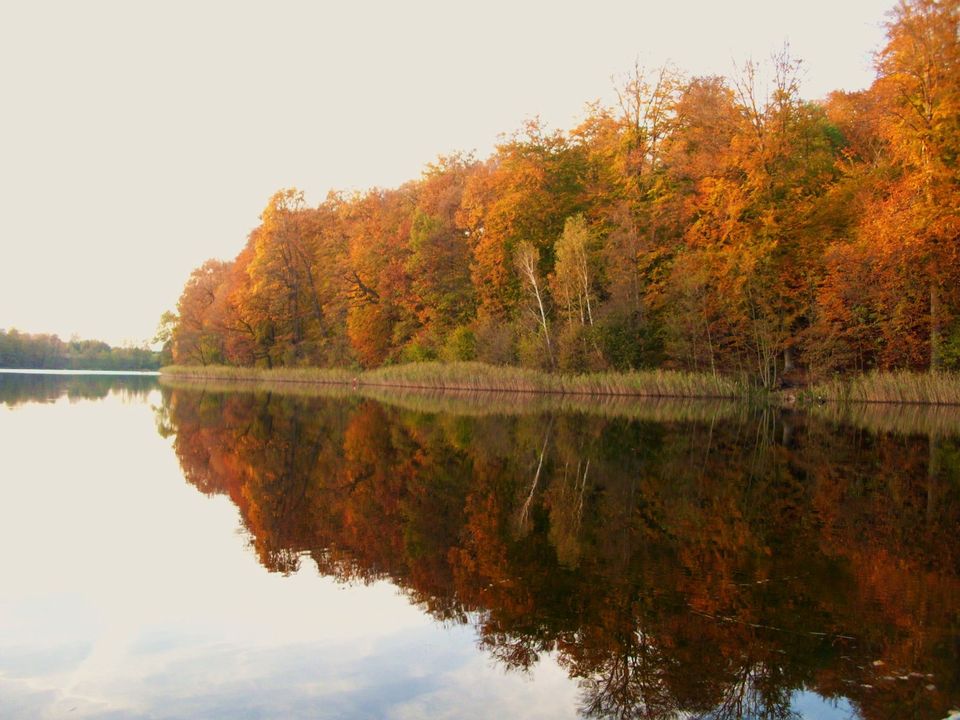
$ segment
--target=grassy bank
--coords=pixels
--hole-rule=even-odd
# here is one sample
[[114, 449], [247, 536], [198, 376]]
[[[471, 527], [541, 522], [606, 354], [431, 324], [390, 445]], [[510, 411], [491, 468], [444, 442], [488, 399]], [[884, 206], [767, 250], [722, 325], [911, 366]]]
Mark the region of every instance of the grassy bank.
[[960, 405], [960, 373], [924, 373], [904, 371], [889, 372], [873, 372], [848, 378], [839, 378], [811, 385], [801, 395], [806, 400], [824, 400], [843, 404], [854, 403], [880, 403], [942, 405]]
[[[675, 398], [754, 398], [759, 392], [747, 382], [726, 376], [670, 370], [653, 370], [567, 375], [509, 366], [497, 366], [474, 362], [425, 362], [388, 366], [366, 371], [338, 368], [258, 368], [223, 366], [169, 366], [161, 369], [162, 375], [169, 378], [214, 380], [236, 382], [278, 383], [420, 389], [465, 392], [533, 393], [596, 396], [633, 396]], [[800, 390], [783, 391], [770, 397], [797, 399], [802, 402], [875, 403], [938, 405], [960, 405], [960, 373], [872, 372], [871, 373], [819, 382]]]
[[662, 370], [574, 375], [551, 374], [517, 367], [495, 366], [472, 362], [450, 363], [415, 363], [384, 367], [367, 371], [353, 371], [345, 369], [293, 368], [264, 369], [217, 366], [172, 366], [161, 369], [162, 376], [174, 378], [253, 382], [353, 385], [368, 387], [388, 387], [469, 392], [547, 393], [578, 395], [613, 396], [735, 398], [748, 396], [750, 390], [748, 386], [733, 379], [709, 374]]

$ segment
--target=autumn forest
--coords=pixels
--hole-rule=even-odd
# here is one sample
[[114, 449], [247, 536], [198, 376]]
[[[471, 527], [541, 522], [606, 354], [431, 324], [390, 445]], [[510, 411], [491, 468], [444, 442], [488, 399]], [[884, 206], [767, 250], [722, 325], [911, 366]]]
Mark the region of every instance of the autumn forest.
[[800, 97], [803, 64], [785, 48], [766, 63], [744, 62], [728, 77], [687, 77], [673, 68], [635, 69], [615, 80], [618, 103], [589, 105], [583, 122], [566, 132], [548, 129], [535, 118], [501, 141], [490, 158], [453, 154], [428, 165], [421, 177], [394, 189], [332, 194], [313, 208], [295, 188], [275, 193], [234, 261], [209, 260], [191, 274], [174, 313], [165, 313], [160, 331], [176, 363], [254, 366], [372, 366], [425, 359], [482, 361], [572, 372], [662, 367], [741, 375], [770, 388], [792, 372], [813, 378], [879, 369], [946, 370], [960, 368], [960, 165], [960, 51], [957, 0], [908, 0], [889, 14], [886, 43], [875, 56], [876, 79], [870, 88], [813, 101]]
[[[32, 166], [41, 149], [73, 191], [76, 171], [106, 203], [49, 189], [58, 211], [19, 213], [65, 244], [48, 253], [61, 275], [38, 276], [31, 233], [13, 228], [7, 264], [23, 274], [0, 305], [15, 320], [71, 333], [89, 323], [123, 344], [0, 328], [0, 533], [0, 717], [487, 717], [627, 720], [960, 719], [960, 0], [880, 0], [894, 5], [884, 18], [814, 8], [774, 9], [777, 28], [854, 52], [874, 42], [871, 77], [836, 71], [808, 97], [805, 62], [785, 43], [765, 59], [734, 59], [726, 76], [636, 62], [619, 68], [568, 127], [517, 112], [514, 100], [560, 115], [551, 93], [531, 94], [529, 78], [547, 77], [573, 101], [622, 48], [664, 58], [650, 33], [667, 27], [662, 44], [697, 62], [714, 47], [679, 20], [567, 12], [558, 27], [596, 44], [575, 45], [543, 22], [553, 7], [456, 9], [429, 25], [439, 8], [376, 7], [378, 36], [348, 4], [292, 7], [270, 27], [257, 3], [231, 13], [226, 34], [220, 8], [87, 8], [53, 34], [45, 15], [22, 12], [10, 26], [26, 40], [10, 56], [46, 66], [23, 73], [23, 88], [85, 113], [88, 125], [48, 124], [42, 105], [17, 110], [39, 134], [7, 132]], [[740, 48], [769, 32], [723, 5], [714, 24], [698, 16], [699, 28]], [[126, 328], [164, 311], [153, 340], [132, 347]], [[506, 130], [495, 145], [447, 153], [491, 126]], [[498, 66], [489, 52], [467, 73], [469, 44], [495, 36]], [[105, 241], [78, 243], [49, 219], [93, 228]], [[340, 180], [400, 186], [326, 191]], [[373, 100], [404, 119], [361, 110], [361, 99]], [[155, 248], [148, 270], [132, 261], [143, 248]], [[65, 152], [80, 137], [94, 155]], [[520, 41], [503, 34], [507, 9]], [[250, 94], [268, 85], [275, 105]], [[858, 42], [854, 23], [874, 23]]]

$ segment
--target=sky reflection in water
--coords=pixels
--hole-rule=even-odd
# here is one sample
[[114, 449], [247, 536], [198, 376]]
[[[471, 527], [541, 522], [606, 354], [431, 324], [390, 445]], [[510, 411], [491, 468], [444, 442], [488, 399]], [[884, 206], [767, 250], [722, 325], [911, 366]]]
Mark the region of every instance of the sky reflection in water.
[[345, 585], [319, 576], [311, 562], [289, 577], [265, 572], [250, 549], [235, 507], [226, 497], [205, 497], [185, 483], [169, 441], [156, 434], [152, 408], [162, 400], [157, 390], [138, 398], [113, 393], [102, 399], [0, 407], [0, 432], [6, 469], [0, 482], [0, 531], [4, 580], [0, 596], [0, 715], [6, 718], [77, 717], [436, 717], [440, 708], [455, 709], [453, 716], [510, 716], [519, 701], [542, 717], [567, 717], [576, 703], [565, 674], [549, 661], [536, 673], [536, 681], [496, 667], [477, 651], [469, 627], [446, 629], [416, 609], [388, 582]]

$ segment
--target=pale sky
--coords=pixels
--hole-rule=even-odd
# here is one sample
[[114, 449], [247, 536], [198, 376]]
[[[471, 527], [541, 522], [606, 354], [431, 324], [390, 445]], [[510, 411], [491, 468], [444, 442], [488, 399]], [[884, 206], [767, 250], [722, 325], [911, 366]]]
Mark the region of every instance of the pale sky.
[[689, 75], [730, 74], [734, 61], [766, 58], [786, 41], [805, 65], [804, 97], [817, 98], [834, 89], [857, 90], [872, 81], [871, 54], [883, 43], [883, 19], [895, 0], [664, 2], [595, 0], [588, 5], [554, 1], [430, 2], [104, 2], [0, 1], [0, 328], [139, 343], [153, 335], [160, 313], [173, 308], [189, 272], [209, 257], [231, 259], [238, 253], [271, 194], [284, 187], [299, 187], [315, 205], [332, 189], [391, 187], [418, 176], [426, 162], [458, 149], [487, 156], [498, 138], [537, 114], [552, 128], [569, 129], [581, 118], [588, 100], [613, 101], [611, 76], [628, 72], [636, 59], [649, 68], [669, 61]]

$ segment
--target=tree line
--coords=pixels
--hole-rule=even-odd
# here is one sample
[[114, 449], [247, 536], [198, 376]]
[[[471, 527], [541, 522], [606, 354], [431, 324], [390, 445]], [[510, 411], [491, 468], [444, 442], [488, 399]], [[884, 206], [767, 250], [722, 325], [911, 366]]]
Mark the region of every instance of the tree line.
[[73, 369], [96, 370], [157, 370], [161, 363], [160, 353], [144, 348], [131, 347], [115, 348], [102, 341], [74, 339], [64, 342], [57, 335], [21, 333], [15, 329], [7, 330], [0, 329], [0, 368], [25, 369]]
[[960, 62], [957, 0], [903, 0], [889, 14], [886, 44], [876, 55], [876, 79], [867, 91], [833, 93], [821, 101], [804, 100], [798, 91], [802, 65], [784, 49], [765, 64], [747, 62], [729, 77], [688, 77], [669, 67], [648, 71], [638, 66], [618, 81], [616, 105], [591, 104], [582, 123], [567, 132], [551, 131], [534, 119], [502, 141], [487, 160], [459, 153], [429, 164], [420, 178], [393, 189], [331, 194], [316, 207], [307, 206], [302, 193], [292, 188], [273, 195], [234, 261], [209, 260], [190, 275], [174, 313], [164, 314], [160, 334], [179, 364], [370, 366], [423, 359], [475, 359], [572, 372], [657, 366], [749, 375], [765, 386], [775, 386], [786, 373], [824, 375], [880, 369], [952, 370], [960, 367], [960, 260], [957, 249], [960, 232]]

